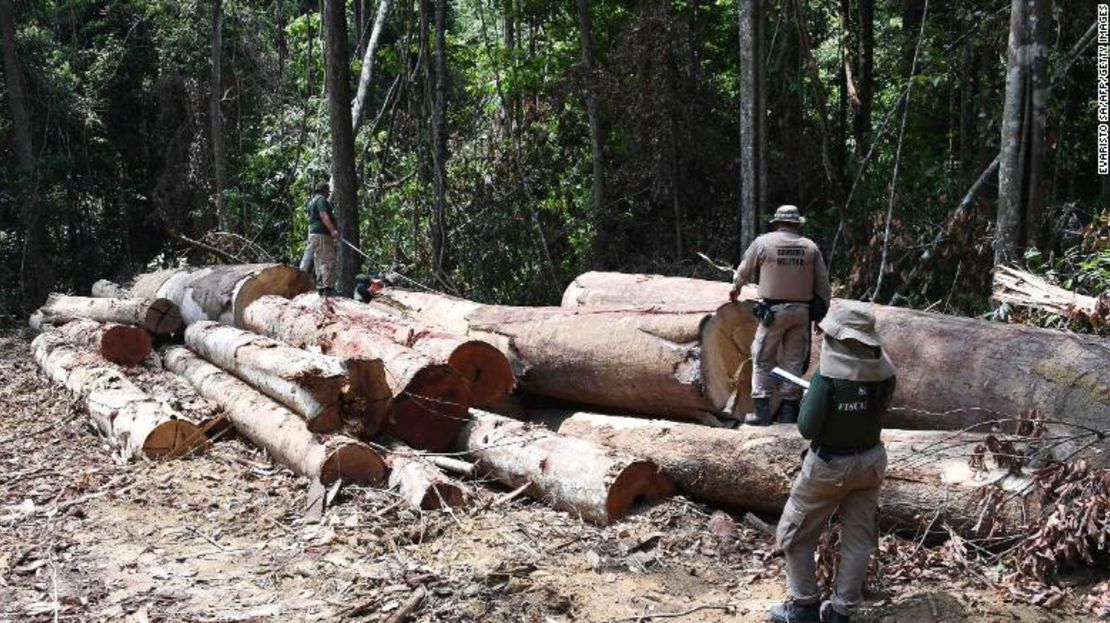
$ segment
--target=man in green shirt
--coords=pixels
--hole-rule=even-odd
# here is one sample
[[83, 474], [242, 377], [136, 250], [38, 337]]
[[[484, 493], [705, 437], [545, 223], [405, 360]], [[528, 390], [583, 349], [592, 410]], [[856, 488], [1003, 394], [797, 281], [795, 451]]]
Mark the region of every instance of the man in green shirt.
[[332, 205], [328, 199], [330, 192], [329, 183], [323, 183], [317, 187], [313, 196], [307, 205], [309, 237], [309, 243], [312, 253], [318, 292], [323, 296], [328, 296], [334, 293], [336, 265], [336, 251], [337, 241], [340, 237], [340, 231], [336, 226]]
[[[844, 300], [834, 307], [819, 325], [824, 332], [820, 363], [801, 405], [797, 426], [803, 438], [812, 440], [777, 528], [776, 539], [785, 556], [790, 601], [772, 608], [771, 619], [777, 623], [847, 622], [862, 602], [862, 586], [878, 537], [877, 513], [880, 488], [885, 476], [887, 456], [880, 439], [882, 422], [895, 387], [894, 366], [882, 349], [875, 327], [875, 320], [866, 304]], [[821, 605], [816, 576], [815, 552], [822, 532], [832, 514], [839, 509], [841, 524], [841, 553], [832, 598]]]

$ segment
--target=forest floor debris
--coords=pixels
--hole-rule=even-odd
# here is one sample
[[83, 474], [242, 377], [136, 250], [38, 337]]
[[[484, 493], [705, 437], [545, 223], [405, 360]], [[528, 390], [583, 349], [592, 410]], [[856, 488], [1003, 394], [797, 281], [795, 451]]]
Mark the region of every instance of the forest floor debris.
[[[406, 618], [416, 621], [764, 621], [767, 607], [785, 597], [782, 558], [775, 553], [772, 538], [751, 522], [675, 497], [602, 529], [521, 497], [491, 508], [507, 489], [476, 486], [477, 499], [461, 510], [415, 513], [388, 491], [349, 487], [318, 524], [301, 519], [306, 485], [253, 446], [225, 435], [203, 455], [169, 462], [122, 464], [89, 429], [78, 404], [61, 389], [40, 380], [23, 332], [0, 335], [0, 620], [345, 620], [392, 621]], [[995, 621], [1095, 620], [1094, 612], [1109, 611], [1105, 578], [1094, 588], [1056, 588], [1031, 597], [1052, 609], [1019, 603], [988, 576], [995, 571], [958, 563], [959, 540], [934, 548], [884, 536], [865, 621]]]

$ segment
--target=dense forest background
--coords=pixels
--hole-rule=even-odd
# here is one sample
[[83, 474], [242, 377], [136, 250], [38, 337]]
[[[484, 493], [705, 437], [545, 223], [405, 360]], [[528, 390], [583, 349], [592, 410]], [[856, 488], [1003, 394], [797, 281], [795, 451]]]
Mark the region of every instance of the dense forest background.
[[[985, 312], [995, 256], [1053, 274], [1072, 288], [1095, 294], [1110, 286], [1109, 179], [1095, 174], [1095, 2], [904, 0], [666, 0], [549, 2], [545, 0], [0, 0], [5, 70], [0, 80], [0, 313], [15, 315], [56, 289], [83, 293], [98, 277], [120, 278], [152, 264], [222, 258], [297, 260], [306, 240], [304, 207], [312, 186], [331, 177], [336, 107], [329, 107], [329, 93], [363, 101], [354, 119], [351, 194], [338, 193], [341, 227], [368, 258], [345, 251], [349, 269], [374, 272], [402, 262], [416, 282], [489, 302], [553, 303], [573, 276], [594, 268], [727, 278], [695, 254], [735, 263], [748, 231], [742, 231], [742, 101], [750, 97], [745, 58], [760, 72], [763, 182], [755, 221], [761, 224], [780, 202], [801, 206], [844, 294], [946, 310]], [[1035, 96], [1007, 101], [1015, 27], [1041, 50], [1025, 79]], [[1021, 143], [1015, 207], [1006, 135]], [[999, 253], [998, 231], [1015, 213], [1020, 233]], [[1007, 188], [997, 186], [1000, 152]], [[1030, 14], [1012, 25], [1015, 6]]]

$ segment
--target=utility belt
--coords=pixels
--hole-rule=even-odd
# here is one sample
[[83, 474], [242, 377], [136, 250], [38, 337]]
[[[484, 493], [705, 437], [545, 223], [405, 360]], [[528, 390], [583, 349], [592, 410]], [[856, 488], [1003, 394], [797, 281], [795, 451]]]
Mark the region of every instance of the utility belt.
[[810, 301], [796, 301], [772, 299], [763, 299], [756, 303], [753, 310], [754, 314], [762, 325], [769, 327], [773, 322], [775, 314], [774, 307], [777, 306], [793, 304], [810, 306]]
[[810, 446], [810, 451], [817, 455], [821, 459], [827, 463], [834, 457], [847, 456], [853, 456], [863, 454], [877, 447], [879, 444], [874, 444], [864, 447], [851, 448], [847, 449], [833, 448], [826, 447], [819, 444], [815, 441], [811, 441]]
[[806, 305], [809, 309], [811, 322], [820, 322], [825, 316], [828, 310], [828, 303], [816, 295], [814, 298], [808, 301], [803, 301], [772, 299], [764, 299], [756, 303], [753, 310], [755, 315], [762, 325], [769, 327], [773, 322], [775, 314], [773, 307], [787, 305]]

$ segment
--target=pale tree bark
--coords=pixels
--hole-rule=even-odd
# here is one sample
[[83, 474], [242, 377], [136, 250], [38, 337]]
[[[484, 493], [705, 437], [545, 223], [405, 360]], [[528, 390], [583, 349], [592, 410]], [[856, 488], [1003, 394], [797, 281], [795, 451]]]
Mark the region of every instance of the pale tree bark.
[[22, 75], [15, 34], [15, 25], [12, 7], [10, 0], [0, 0], [0, 40], [2, 44], [8, 103], [13, 124], [17, 160], [23, 179], [22, 197], [27, 204], [22, 211], [24, 223], [24, 249], [20, 273], [24, 296], [32, 304], [38, 304], [47, 294], [52, 278], [51, 264], [49, 258], [49, 240], [42, 211], [37, 208], [37, 174], [32, 141], [29, 110], [23, 88]]
[[764, 49], [763, 40], [763, 0], [740, 0], [739, 22], [740, 78], [740, 162], [741, 188], [738, 257], [743, 253], [759, 233], [758, 215], [765, 207], [765, 184], [766, 168], [763, 156], [765, 149], [765, 122], [763, 62]]
[[388, 13], [392, 5], [392, 0], [381, 0], [379, 6], [364, 55], [356, 96], [351, 108], [353, 135], [357, 136], [362, 124], [366, 98], [367, 98], [372, 80], [375, 55]]
[[226, 166], [221, 105], [223, 93], [222, 86], [222, 29], [223, 25], [222, 0], [212, 0], [211, 7], [210, 50], [211, 80], [209, 109], [215, 183], [214, 194], [219, 230], [229, 231], [230, 225], [225, 202], [222, 194], [226, 186]]
[[1043, 172], [1045, 152], [1046, 105], [1050, 89], [1045, 72], [1048, 30], [1048, 13], [1044, 0], [1012, 0], [1007, 62], [1007, 68], [999, 161], [999, 196], [996, 220], [995, 262], [1003, 265], [1019, 258], [1027, 245], [1035, 245], [1041, 239], [1043, 212]]
[[[355, 167], [354, 138], [351, 115], [350, 78], [345, 3], [341, 0], [324, 0], [323, 17], [325, 34], [326, 82], [328, 99], [332, 152], [331, 170], [332, 192], [335, 199], [337, 218], [341, 237], [356, 247], [360, 245], [357, 185]], [[339, 266], [338, 289], [345, 292], [353, 292], [354, 280], [358, 265], [358, 258], [352, 249], [340, 240], [338, 251]]]
[[596, 82], [592, 27], [589, 0], [576, 0], [577, 15], [583, 67], [586, 73], [586, 87], [585, 92], [587, 115], [590, 127], [592, 170], [592, 189], [593, 219], [596, 232], [593, 242], [593, 259], [596, 264], [605, 265], [609, 247], [608, 226], [605, 211], [604, 130], [600, 118]]
[[842, 205], [841, 200], [843, 194], [844, 182], [842, 172], [838, 167], [831, 143], [832, 131], [830, 127], [826, 94], [820, 78], [818, 67], [813, 52], [812, 45], [804, 19], [803, 7], [800, 0], [793, 1], [795, 23], [799, 41], [799, 48], [803, 56], [804, 65], [811, 84], [817, 109], [818, 125], [821, 136], [821, 159], [826, 179], [831, 193], [835, 199], [838, 206]]

